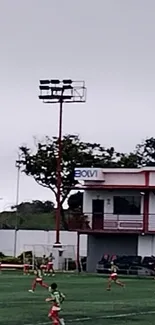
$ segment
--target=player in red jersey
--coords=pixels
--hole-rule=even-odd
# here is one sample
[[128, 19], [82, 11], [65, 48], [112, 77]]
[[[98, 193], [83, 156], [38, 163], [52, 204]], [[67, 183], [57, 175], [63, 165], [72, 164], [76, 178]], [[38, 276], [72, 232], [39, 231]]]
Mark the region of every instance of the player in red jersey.
[[30, 273], [29, 274], [30, 266], [29, 259], [27, 258], [26, 257], [24, 262], [23, 269], [23, 274], [25, 275], [29, 275]]
[[61, 309], [61, 305], [65, 298], [64, 294], [59, 291], [56, 283], [52, 283], [54, 284], [51, 284], [50, 291], [51, 297], [46, 299], [46, 302], [52, 302], [52, 305], [50, 310], [48, 316], [52, 321], [52, 324], [55, 325], [65, 325], [64, 319], [59, 317], [59, 313]]
[[52, 276], [56, 275], [55, 274], [55, 272], [53, 266], [54, 257], [52, 253], [51, 253], [48, 258], [47, 269], [47, 273], [49, 277], [52, 273]]
[[117, 271], [118, 273], [118, 267], [113, 263], [115, 262], [111, 262], [111, 270], [110, 268], [111, 274], [108, 280], [108, 285], [107, 290], [110, 291], [111, 289], [111, 285], [112, 281], [116, 282], [114, 283], [122, 287], [126, 286], [123, 284], [125, 283], [122, 283], [119, 279], [118, 281], [118, 276]]
[[34, 281], [32, 283], [32, 288], [29, 290], [28, 291], [32, 293], [34, 293], [35, 289], [36, 289], [36, 285], [38, 284], [42, 287], [46, 288], [47, 289], [49, 288], [48, 284], [46, 284], [43, 280], [42, 274], [40, 269], [41, 268], [37, 267], [36, 268], [35, 272], [34, 272], [36, 276], [35, 277]]

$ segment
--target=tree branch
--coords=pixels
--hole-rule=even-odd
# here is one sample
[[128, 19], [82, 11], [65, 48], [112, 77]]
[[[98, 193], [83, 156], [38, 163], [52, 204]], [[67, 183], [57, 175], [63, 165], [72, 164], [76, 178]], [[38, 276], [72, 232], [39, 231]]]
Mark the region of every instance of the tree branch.
[[51, 190], [55, 195], [56, 197], [57, 195], [57, 194], [53, 187], [49, 185], [44, 184], [36, 179], [37, 178], [34, 178], [38, 185], [42, 185], [41, 186]]
[[63, 196], [62, 195], [61, 205], [63, 205], [63, 204], [67, 198], [67, 197], [69, 194], [71, 190], [69, 188]]

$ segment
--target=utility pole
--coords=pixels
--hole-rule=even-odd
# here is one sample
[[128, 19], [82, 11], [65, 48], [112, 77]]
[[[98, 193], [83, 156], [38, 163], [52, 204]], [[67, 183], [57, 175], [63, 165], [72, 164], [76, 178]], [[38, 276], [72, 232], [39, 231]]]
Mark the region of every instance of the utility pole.
[[16, 188], [16, 218], [15, 229], [14, 244], [14, 257], [16, 256], [17, 244], [17, 240], [18, 224], [18, 220], [19, 222], [18, 217], [19, 217], [18, 214], [18, 209], [19, 199], [20, 183], [20, 168], [21, 170], [20, 165], [20, 154], [18, 154], [18, 159], [16, 163], [17, 173]]

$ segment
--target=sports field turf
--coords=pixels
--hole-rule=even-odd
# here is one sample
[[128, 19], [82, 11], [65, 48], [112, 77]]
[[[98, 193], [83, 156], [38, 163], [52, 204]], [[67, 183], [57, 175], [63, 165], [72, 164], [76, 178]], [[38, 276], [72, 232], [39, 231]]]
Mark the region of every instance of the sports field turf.
[[[124, 324], [131, 325], [146, 325], [155, 324], [155, 281], [151, 279], [125, 279], [126, 288], [121, 288], [113, 285], [111, 293], [106, 291], [106, 279], [98, 276], [76, 275], [69, 275], [57, 275], [54, 279], [59, 285], [60, 289], [66, 294], [66, 300], [63, 306], [62, 314], [66, 321], [66, 324], [83, 325], [99, 325], [103, 324], [110, 325], [120, 325]], [[37, 287], [36, 292], [32, 294], [28, 292], [32, 282], [33, 276], [25, 277], [22, 275], [18, 275], [11, 272], [10, 274], [6, 273], [0, 275], [0, 325], [33, 325], [38, 324], [42, 325], [51, 324], [47, 316], [50, 304], [45, 302], [45, 298], [49, 295], [45, 288]], [[48, 283], [52, 282], [51, 279], [47, 278]]]

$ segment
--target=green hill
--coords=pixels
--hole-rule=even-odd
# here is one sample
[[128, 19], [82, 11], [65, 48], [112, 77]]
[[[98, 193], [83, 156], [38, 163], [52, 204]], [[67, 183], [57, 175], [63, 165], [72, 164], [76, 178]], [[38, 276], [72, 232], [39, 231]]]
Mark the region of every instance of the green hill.
[[[20, 213], [16, 214], [16, 212], [4, 212], [0, 213], [0, 229], [15, 229], [17, 223], [19, 229], [29, 229], [35, 230], [33, 229], [42, 230], [54, 230], [55, 228], [55, 210], [54, 210], [50, 213], [28, 213], [22, 214]], [[67, 210], [66, 209], [65, 214], [66, 212], [66, 219], [68, 214]], [[60, 228], [63, 230], [63, 227]]]

